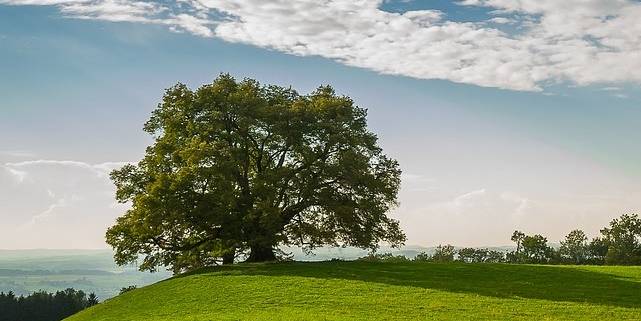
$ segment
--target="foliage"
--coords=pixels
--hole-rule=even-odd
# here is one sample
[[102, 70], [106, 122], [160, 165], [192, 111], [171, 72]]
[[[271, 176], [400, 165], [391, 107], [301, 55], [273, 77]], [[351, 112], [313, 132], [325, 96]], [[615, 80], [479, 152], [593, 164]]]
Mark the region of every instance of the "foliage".
[[399, 246], [406, 239], [397, 222], [385, 214], [396, 205], [401, 173], [397, 162], [387, 157], [377, 143], [377, 137], [367, 129], [366, 110], [356, 106], [350, 98], [336, 95], [332, 87], [324, 86], [308, 95], [301, 95], [290, 88], [263, 86], [250, 78], [239, 82], [228, 75], [222, 75], [212, 83], [193, 91], [181, 84], [169, 88], [144, 128], [155, 140], [139, 163], [128, 165], [110, 174], [117, 188], [117, 201], [131, 202], [132, 206], [107, 232], [107, 242], [115, 248], [115, 258], [118, 264], [132, 263], [142, 256], [141, 270], [152, 270], [167, 265], [177, 272], [220, 263], [232, 263], [239, 253], [248, 251], [247, 261], [264, 261], [277, 259], [274, 250], [279, 244], [302, 246], [309, 250], [324, 244], [374, 248], [383, 240]]
[[454, 262], [457, 252], [453, 246], [448, 244], [446, 245], [438, 245], [435, 249], [433, 254], [429, 254], [425, 252], [420, 252], [414, 257], [413, 261], [418, 262], [432, 262], [445, 263]]
[[493, 250], [489, 250], [486, 255], [486, 257], [484, 261], [486, 263], [502, 263], [506, 261], [506, 256], [504, 252]]
[[454, 260], [454, 256], [456, 255], [456, 251], [454, 247], [454, 246], [448, 244], [446, 245], [438, 245], [435, 249], [435, 251], [431, 258], [431, 261], [436, 262], [453, 262]]
[[98, 300], [94, 293], [87, 295], [82, 291], [69, 288], [63, 291], [59, 291], [54, 294], [42, 291], [35, 292], [27, 296], [15, 296], [12, 292], [6, 293], [0, 293], [0, 321], [54, 321], [61, 320], [71, 315], [88, 307], [98, 304]]
[[524, 239], [526, 235], [522, 232], [517, 230], [512, 234], [511, 239], [512, 241], [516, 243], [516, 253], [520, 253], [521, 251], [521, 247], [523, 240]]
[[533, 235], [526, 235], [522, 232], [516, 231], [512, 235], [511, 240], [517, 243], [517, 249], [514, 251], [507, 254], [507, 261], [513, 263], [556, 263], [557, 259], [557, 254], [547, 243], [547, 238], [539, 234]]
[[382, 253], [384, 254], [373, 253], [358, 259], [359, 261], [378, 262], [397, 262], [397, 263], [413, 261], [414, 262], [425, 262], [448, 263], [456, 261], [466, 263], [501, 263], [505, 261], [505, 256], [503, 252], [488, 249], [464, 248], [457, 250], [451, 245], [438, 245], [432, 255], [425, 252], [419, 252], [412, 260], [403, 255], [394, 255], [391, 253]]
[[[478, 254], [477, 249], [473, 248], [463, 248], [458, 250], [458, 255], [457, 260], [466, 263], [478, 263]], [[478, 249], [479, 251], [483, 251], [482, 249]]]
[[413, 261], [418, 262], [427, 262], [431, 261], [432, 257], [432, 256], [425, 252], [420, 252], [414, 257]]
[[116, 297], [71, 317], [68, 321], [99, 321], [126, 320], [147, 321], [222, 320], [493, 320], [559, 320], [585, 321], [600, 320], [641, 320], [641, 267], [583, 266], [556, 266], [497, 264], [423, 264], [410, 262], [394, 263], [353, 261], [349, 262], [284, 263], [270, 264], [241, 264], [211, 268], [180, 276]]
[[604, 239], [599, 237], [595, 237], [588, 245], [588, 249], [589, 257], [588, 263], [600, 265], [605, 263], [605, 259], [607, 255], [609, 246], [607, 241]]
[[99, 303], [99, 301], [95, 293], [90, 293], [87, 297], [86, 306], [88, 307], [93, 306]]
[[137, 286], [135, 285], [129, 285], [131, 286], [123, 287], [121, 288], [119, 292], [120, 296], [121, 295], [124, 293], [137, 289]]
[[[602, 264], [615, 265], [641, 265], [641, 218], [635, 214], [625, 214], [609, 222], [609, 226], [601, 230], [602, 237], [595, 237], [588, 244], [588, 238], [582, 230], [572, 230], [562, 242], [558, 252], [547, 244], [547, 239], [540, 234], [529, 236], [520, 231], [515, 231], [510, 239], [516, 243], [516, 250], [507, 254], [506, 260], [511, 263], [538, 263], [553, 264], [558, 263], [581, 264], [593, 264], [598, 265]], [[471, 260], [468, 258], [470, 250], [466, 250], [463, 255], [466, 260]]]
[[561, 242], [561, 245], [559, 250], [562, 258], [564, 262], [576, 264], [582, 264], [586, 263], [589, 257], [588, 238], [582, 230], [573, 230], [566, 236], [565, 240]]
[[522, 254], [525, 259], [527, 263], [546, 263], [548, 260], [550, 252], [550, 248], [547, 244], [547, 239], [541, 235], [537, 234], [536, 235], [524, 237], [522, 241]]
[[410, 260], [405, 256], [403, 255], [394, 255], [391, 253], [381, 253], [383, 254], [375, 253], [370, 253], [370, 254], [364, 257], [362, 257], [358, 259], [359, 261], [378, 262], [406, 262]]
[[608, 245], [608, 250], [605, 259], [606, 264], [636, 265], [641, 264], [641, 245], [639, 241], [641, 237], [641, 219], [635, 214], [623, 214], [620, 218], [612, 220], [609, 226], [600, 231]]
[[468, 263], [499, 263], [504, 262], [504, 253], [495, 250], [491, 250], [482, 248], [463, 248], [458, 250], [457, 255], [457, 260], [461, 262]]

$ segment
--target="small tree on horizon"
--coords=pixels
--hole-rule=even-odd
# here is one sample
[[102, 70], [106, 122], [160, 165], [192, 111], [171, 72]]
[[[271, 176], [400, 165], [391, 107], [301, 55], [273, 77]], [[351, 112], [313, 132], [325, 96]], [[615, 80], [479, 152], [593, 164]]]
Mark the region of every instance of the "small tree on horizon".
[[578, 229], [572, 231], [566, 236], [565, 240], [561, 242], [559, 251], [561, 256], [563, 260], [570, 262], [574, 264], [583, 264], [587, 261], [589, 253], [588, 244], [588, 239], [583, 231]]
[[601, 230], [604, 239], [608, 246], [608, 250], [605, 259], [605, 264], [611, 264], [632, 265], [641, 264], [641, 218], [636, 214], [623, 214], [618, 218], [614, 219], [610, 222], [609, 226]]
[[476, 260], [477, 256], [477, 249], [473, 248], [471, 248], [465, 247], [467, 248], [462, 248], [457, 251], [458, 256], [457, 259], [458, 261], [466, 263], [477, 263], [478, 261]]
[[455, 250], [454, 246], [450, 245], [451, 244], [448, 244], [444, 245], [438, 245], [435, 249], [434, 253], [431, 257], [431, 261], [436, 262], [446, 263], [449, 262], [453, 262], [456, 254], [456, 250]]
[[525, 236], [522, 241], [522, 255], [525, 260], [525, 263], [548, 263], [551, 257], [552, 252], [552, 248], [548, 246], [547, 238], [541, 235], [537, 234], [530, 236]]
[[558, 253], [547, 244], [547, 238], [539, 234], [533, 235], [529, 235], [517, 230], [512, 235], [511, 240], [517, 243], [517, 247], [515, 251], [507, 253], [505, 258], [507, 262], [514, 263], [554, 263], [558, 262]]
[[512, 235], [511, 238], [512, 241], [516, 243], [516, 252], [517, 254], [521, 252], [521, 248], [523, 240], [526, 236], [525, 233], [522, 232], [518, 230], [515, 230]]
[[111, 175], [117, 189], [117, 201], [133, 205], [106, 233], [107, 243], [114, 247], [116, 263], [127, 264], [142, 258], [141, 270], [152, 270], [165, 265], [177, 272], [219, 262], [232, 263], [238, 254], [246, 251], [248, 261], [254, 262], [276, 260], [275, 249], [281, 244], [303, 246], [307, 251], [322, 245], [335, 245], [376, 248], [380, 242], [387, 241], [394, 246], [402, 244], [406, 239], [397, 221], [387, 216], [388, 211], [397, 205], [401, 171], [397, 162], [385, 155], [377, 143], [377, 137], [367, 129], [366, 110], [356, 106], [350, 98], [337, 95], [330, 86], [322, 86], [309, 95], [301, 95], [290, 88], [261, 85], [250, 78], [239, 82], [228, 75], [221, 75], [213, 83], [192, 91], [181, 83], [169, 89], [143, 129], [155, 138], [141, 161], [114, 171]]

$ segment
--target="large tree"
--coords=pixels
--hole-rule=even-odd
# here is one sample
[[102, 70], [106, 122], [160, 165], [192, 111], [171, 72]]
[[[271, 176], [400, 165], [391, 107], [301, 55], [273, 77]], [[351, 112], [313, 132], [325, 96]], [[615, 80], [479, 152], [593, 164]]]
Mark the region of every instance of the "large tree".
[[382, 240], [398, 246], [406, 240], [397, 222], [386, 215], [396, 205], [401, 173], [397, 162], [385, 156], [377, 143], [377, 137], [367, 129], [365, 109], [356, 106], [350, 98], [337, 95], [330, 86], [322, 86], [309, 95], [301, 95], [289, 88], [261, 85], [253, 80], [237, 81], [228, 75], [222, 75], [212, 83], [193, 91], [181, 83], [169, 88], [144, 128], [155, 140], [139, 163], [125, 166], [111, 174], [117, 189], [117, 201], [131, 203], [131, 208], [107, 231], [107, 242], [115, 248], [115, 260], [121, 264], [133, 262], [142, 257], [141, 269], [152, 270], [160, 266], [169, 266], [178, 271], [218, 262], [231, 263], [236, 254], [247, 252], [247, 261], [274, 260], [276, 247], [281, 244], [301, 246], [309, 250], [325, 244], [375, 248]]

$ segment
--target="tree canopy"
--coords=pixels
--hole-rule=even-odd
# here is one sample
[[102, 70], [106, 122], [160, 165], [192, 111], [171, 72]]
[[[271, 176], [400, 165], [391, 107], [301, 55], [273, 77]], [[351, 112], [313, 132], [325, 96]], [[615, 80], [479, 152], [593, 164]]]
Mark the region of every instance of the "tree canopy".
[[587, 237], [583, 231], [578, 229], [572, 231], [566, 236], [565, 240], [561, 242], [560, 249], [559, 249], [561, 257], [565, 260], [571, 262], [575, 264], [581, 264], [587, 261], [589, 253], [589, 246]]
[[601, 230], [601, 233], [608, 246], [608, 250], [605, 259], [607, 264], [621, 264], [628, 265], [641, 264], [641, 220], [637, 214], [625, 214], [620, 217], [612, 220], [609, 226]]
[[549, 263], [555, 251], [547, 243], [547, 238], [539, 234], [533, 235], [529, 235], [517, 230], [512, 235], [510, 239], [516, 243], [516, 250], [507, 254], [506, 258], [509, 262], [518, 263]]
[[178, 271], [223, 261], [229, 263], [242, 252], [250, 262], [276, 259], [275, 249], [281, 244], [301, 246], [308, 250], [326, 244], [374, 248], [383, 240], [398, 246], [406, 239], [397, 222], [386, 215], [396, 205], [401, 173], [398, 163], [385, 155], [377, 143], [377, 137], [367, 129], [366, 110], [355, 105], [349, 97], [337, 95], [331, 87], [323, 86], [308, 95], [302, 95], [290, 88], [262, 85], [251, 79], [237, 81], [229, 75], [222, 75], [212, 83], [193, 91], [181, 83], [169, 88], [143, 129], [155, 138], [142, 160], [112, 172], [118, 202], [131, 203], [131, 207], [107, 232], [107, 242], [115, 248], [115, 259], [119, 264], [131, 263], [142, 257], [141, 270], [153, 270], [160, 266], [168, 266]]

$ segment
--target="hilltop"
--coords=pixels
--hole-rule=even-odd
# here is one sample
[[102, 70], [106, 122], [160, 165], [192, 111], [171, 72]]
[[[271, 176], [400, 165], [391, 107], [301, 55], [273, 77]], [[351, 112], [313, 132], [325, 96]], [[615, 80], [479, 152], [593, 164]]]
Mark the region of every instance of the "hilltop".
[[640, 320], [641, 314], [641, 267], [556, 266], [495, 264], [386, 263], [353, 261], [349, 262], [298, 262], [271, 264], [243, 264], [205, 269], [171, 278], [146, 287], [131, 291], [81, 312], [67, 320], [71, 321], [130, 320], [359, 320], [406, 320], [410, 319], [457, 320]]

